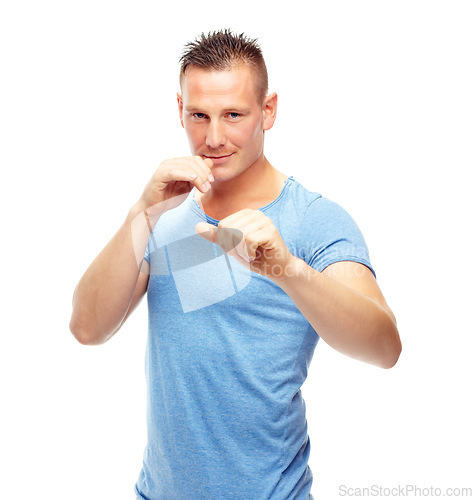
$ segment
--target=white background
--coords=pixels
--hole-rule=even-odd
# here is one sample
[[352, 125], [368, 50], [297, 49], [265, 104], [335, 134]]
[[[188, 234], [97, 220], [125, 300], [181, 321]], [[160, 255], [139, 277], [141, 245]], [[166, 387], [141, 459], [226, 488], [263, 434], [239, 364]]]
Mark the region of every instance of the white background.
[[178, 60], [183, 45], [201, 32], [226, 27], [259, 38], [270, 71], [270, 90], [279, 93], [279, 115], [274, 129], [267, 134], [266, 155], [277, 168], [344, 206], [357, 221], [365, 236], [381, 288], [396, 315], [404, 349], [398, 365], [389, 371], [356, 362], [319, 342], [304, 392], [312, 447], [313, 493], [318, 500], [338, 498], [343, 488], [416, 485], [420, 487], [473, 487], [472, 351], [474, 346], [472, 320], [472, 181], [467, 177], [474, 164], [473, 2], [464, 1], [388, 1], [279, 2], [257, 1], [221, 2], [96, 1], [14, 1], [2, 2], [0, 9], [0, 134], [2, 244], [1, 249], [1, 330], [0, 497], [6, 499], [131, 500], [145, 445], [145, 398], [144, 359], [147, 320], [145, 300], [116, 337], [102, 347], [81, 346], [68, 331], [73, 289], [88, 265], [116, 231], [162, 158], [189, 154], [185, 133], [179, 126], [176, 103]]

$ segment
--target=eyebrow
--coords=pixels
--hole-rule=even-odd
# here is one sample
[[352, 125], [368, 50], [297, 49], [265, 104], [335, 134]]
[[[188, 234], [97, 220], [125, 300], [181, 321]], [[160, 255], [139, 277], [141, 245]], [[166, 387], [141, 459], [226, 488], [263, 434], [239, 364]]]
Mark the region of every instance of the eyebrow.
[[[227, 108], [223, 110], [224, 113], [235, 112], [241, 113], [244, 114], [248, 114], [250, 111], [250, 109], [246, 108], [232, 107], [234, 108]], [[185, 106], [185, 111], [193, 113], [194, 112], [199, 112], [205, 114], [207, 114], [202, 109], [197, 107], [191, 106]]]

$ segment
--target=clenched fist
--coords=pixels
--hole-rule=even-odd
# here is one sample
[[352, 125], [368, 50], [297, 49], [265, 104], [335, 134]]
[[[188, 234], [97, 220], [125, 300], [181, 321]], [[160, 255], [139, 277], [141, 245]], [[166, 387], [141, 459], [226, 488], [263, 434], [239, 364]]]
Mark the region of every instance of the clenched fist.
[[295, 257], [291, 254], [271, 219], [258, 210], [243, 209], [221, 220], [217, 227], [207, 223], [201, 222], [196, 225], [196, 232], [209, 241], [217, 244], [227, 253], [233, 257], [239, 262], [257, 273], [276, 281], [290, 275], [293, 268]]
[[204, 159], [199, 156], [193, 156], [166, 160], [162, 162], [147, 184], [136, 206], [141, 211], [145, 211], [152, 223], [156, 222], [157, 218], [163, 213], [180, 205], [194, 186], [200, 191], [204, 193], [210, 189], [210, 184], [214, 179], [210, 168], [213, 164], [211, 159]]

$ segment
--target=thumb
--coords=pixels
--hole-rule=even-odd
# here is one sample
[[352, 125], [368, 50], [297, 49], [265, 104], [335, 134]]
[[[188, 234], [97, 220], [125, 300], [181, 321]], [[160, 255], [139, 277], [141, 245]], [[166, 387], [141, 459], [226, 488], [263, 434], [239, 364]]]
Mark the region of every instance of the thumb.
[[198, 234], [210, 242], [214, 243], [216, 237], [217, 229], [214, 225], [207, 223], [204, 222], [200, 222], [196, 224], [195, 229], [197, 233]]

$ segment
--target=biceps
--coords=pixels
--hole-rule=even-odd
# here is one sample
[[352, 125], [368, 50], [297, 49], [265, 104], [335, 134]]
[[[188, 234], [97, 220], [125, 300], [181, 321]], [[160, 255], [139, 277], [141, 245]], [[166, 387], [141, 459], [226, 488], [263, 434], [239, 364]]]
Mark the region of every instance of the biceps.
[[330, 265], [321, 273], [371, 298], [384, 307], [388, 307], [384, 297], [372, 272], [369, 268], [362, 264], [356, 262], [346, 261], [342, 261]]

